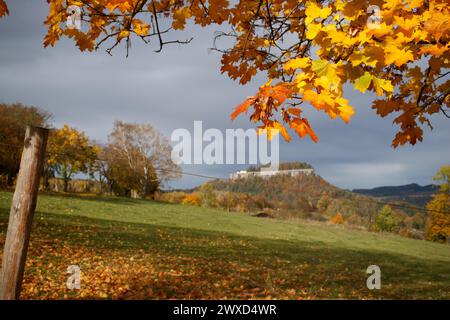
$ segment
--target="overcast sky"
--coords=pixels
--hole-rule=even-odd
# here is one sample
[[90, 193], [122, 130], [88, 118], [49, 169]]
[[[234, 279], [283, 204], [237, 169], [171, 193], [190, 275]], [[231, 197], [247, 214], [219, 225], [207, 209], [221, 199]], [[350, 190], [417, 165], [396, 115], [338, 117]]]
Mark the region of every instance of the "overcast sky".
[[[48, 9], [46, 1], [7, 0], [11, 15], [0, 20], [0, 102], [5, 103], [21, 102], [28, 105], [35, 105], [53, 114], [55, 127], [66, 123], [87, 133], [92, 138], [105, 143], [115, 120], [151, 124], [168, 137], [175, 128], [193, 129], [193, 121], [202, 120], [204, 129], [248, 128], [252, 126], [247, 117], [241, 117], [234, 122], [229, 121], [229, 116], [235, 106], [257, 91], [258, 86], [265, 82], [264, 75], [259, 75], [249, 85], [243, 86], [220, 74], [220, 54], [208, 50], [212, 45], [213, 33], [221, 27], [203, 29], [189, 26], [183, 33], [178, 33], [173, 37], [183, 39], [195, 37], [191, 44], [166, 46], [162, 53], [153, 53], [154, 48], [141, 44], [136, 39], [127, 59], [123, 46], [116, 49], [112, 58], [103, 50], [93, 53], [81, 53], [70, 40], [64, 39], [53, 48], [43, 48], [42, 42], [45, 32], [43, 22]], [[397, 129], [392, 124], [392, 118], [378, 118], [370, 108], [372, 96], [360, 94], [349, 87], [345, 96], [356, 109], [356, 115], [348, 126], [339, 120], [330, 120], [323, 114], [307, 111], [311, 124], [319, 137], [319, 143], [315, 144], [308, 139], [300, 140], [296, 138], [290, 143], [282, 143], [280, 156], [282, 161], [306, 161], [314, 166], [318, 174], [337, 186], [350, 189], [412, 183], [427, 184], [432, 183], [432, 176], [443, 164], [450, 164], [450, 121], [440, 115], [433, 117], [434, 131], [425, 130], [424, 142], [413, 147], [407, 146], [394, 149], [390, 146]], [[247, 166], [213, 165], [185, 166], [186, 171], [226, 178], [229, 173]], [[199, 184], [205, 180], [186, 176], [179, 181], [171, 183], [171, 187], [191, 187]]]

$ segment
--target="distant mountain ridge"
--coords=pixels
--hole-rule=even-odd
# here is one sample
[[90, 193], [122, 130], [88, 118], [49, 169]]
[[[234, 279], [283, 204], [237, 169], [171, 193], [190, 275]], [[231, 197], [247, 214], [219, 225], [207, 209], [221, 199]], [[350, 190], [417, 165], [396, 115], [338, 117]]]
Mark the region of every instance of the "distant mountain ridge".
[[413, 182], [412, 184], [403, 185], [399, 186], [386, 186], [378, 187], [370, 189], [356, 189], [352, 190], [353, 192], [374, 197], [381, 198], [388, 200], [400, 200], [408, 202], [417, 205], [421, 206], [425, 206], [427, 202], [429, 202], [434, 194], [439, 190], [439, 186], [433, 184], [422, 186]]

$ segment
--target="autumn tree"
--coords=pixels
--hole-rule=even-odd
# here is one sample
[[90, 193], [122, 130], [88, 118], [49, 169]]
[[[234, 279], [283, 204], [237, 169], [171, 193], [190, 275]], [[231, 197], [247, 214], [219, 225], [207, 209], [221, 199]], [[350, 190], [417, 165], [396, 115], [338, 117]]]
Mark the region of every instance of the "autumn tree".
[[133, 124], [116, 121], [112, 132], [109, 137], [109, 145], [108, 143], [109, 155], [107, 161], [108, 165], [112, 170], [112, 179], [116, 181], [118, 185], [131, 191], [136, 191], [140, 196], [144, 197], [154, 193], [160, 183], [180, 177], [180, 169], [171, 159], [171, 147], [167, 139], [149, 124]]
[[[98, 159], [95, 164], [96, 175], [102, 186], [106, 185], [110, 194], [113, 194], [125, 196], [137, 196], [139, 190], [141, 190], [142, 174], [138, 169], [137, 162], [135, 166], [130, 165], [129, 158], [133, 163], [135, 162], [134, 158], [140, 158], [138, 151], [135, 149], [127, 152], [132, 155], [129, 157], [125, 156], [121, 149], [112, 144], [108, 144], [101, 149]], [[157, 178], [156, 172], [152, 166], [148, 166], [147, 183], [147, 193], [153, 193], [159, 186], [159, 182]]]
[[0, 104], [0, 174], [6, 175], [6, 180], [8, 185], [11, 186], [19, 170], [20, 161], [25, 134], [25, 129], [27, 125], [47, 127], [51, 118], [50, 114], [32, 106], [26, 106], [19, 103], [15, 104]]
[[47, 148], [48, 156], [46, 165], [49, 169], [53, 169], [64, 181], [64, 192], [68, 192], [68, 185], [73, 176], [78, 173], [89, 174], [93, 174], [93, 167], [98, 155], [99, 147], [91, 143], [85, 133], [81, 132], [64, 124], [63, 128], [52, 131], [50, 134]]
[[217, 198], [215, 192], [215, 191], [212, 185], [208, 183], [201, 185], [197, 190], [201, 197], [202, 201], [202, 205], [206, 206], [207, 207], [216, 207], [217, 205]]
[[[217, 32], [214, 38], [214, 49], [222, 54], [222, 72], [243, 84], [247, 83], [260, 71], [267, 72], [269, 81], [260, 87], [258, 93], [237, 107], [231, 118], [250, 111], [250, 119], [260, 127], [278, 129], [287, 140], [291, 139], [286, 125], [301, 137], [308, 135], [315, 141], [319, 140], [303, 111], [312, 108], [328, 115], [331, 119], [340, 118], [347, 123], [355, 112], [344, 95], [344, 85], [363, 92], [374, 92], [378, 97], [371, 106], [382, 118], [395, 113], [394, 123], [401, 128], [393, 140], [393, 145], [414, 144], [423, 139], [423, 126], [432, 128], [431, 116], [437, 112], [449, 118], [450, 83], [449, 74], [450, 55], [449, 36], [449, 8], [446, 0], [347, 0], [325, 1], [303, 0], [242, 0], [238, 1], [216, 0], [49, 0], [49, 13], [45, 22], [48, 28], [44, 41], [44, 46], [54, 46], [62, 36], [71, 37], [81, 51], [93, 51], [103, 47], [110, 54], [121, 43], [126, 43], [127, 56], [133, 38], [155, 45], [158, 52], [170, 43], [188, 43], [191, 39], [177, 39], [175, 33], [191, 21], [201, 26], [226, 24], [226, 30]], [[70, 27], [64, 22], [78, 14], [84, 25], [81, 30]], [[4, 0], [0, 0], [0, 16], [8, 14]], [[67, 8], [71, 5], [79, 6], [79, 13]]]
[[324, 194], [319, 199], [316, 206], [319, 211], [324, 212], [326, 211], [329, 205], [332, 200], [328, 195]]
[[428, 215], [427, 213], [426, 232], [426, 236], [428, 240], [442, 242], [447, 242], [450, 238], [450, 170], [450, 166], [443, 166], [439, 171], [434, 178], [436, 181], [440, 182], [440, 190], [427, 205]]
[[399, 225], [400, 221], [399, 217], [396, 214], [392, 208], [388, 205], [384, 205], [381, 209], [376, 217], [374, 224], [374, 227], [375, 231], [379, 231], [392, 232]]
[[106, 186], [110, 194], [114, 194], [114, 187], [116, 183], [115, 171], [120, 169], [117, 162], [115, 160], [114, 150], [108, 145], [100, 148], [98, 156], [94, 164], [94, 177], [99, 181], [101, 188], [102, 194], [104, 191], [104, 187]]
[[440, 168], [440, 169], [436, 174], [434, 178], [434, 181], [438, 182], [440, 184], [440, 188], [439, 192], [445, 194], [450, 194], [450, 165], [448, 165]]

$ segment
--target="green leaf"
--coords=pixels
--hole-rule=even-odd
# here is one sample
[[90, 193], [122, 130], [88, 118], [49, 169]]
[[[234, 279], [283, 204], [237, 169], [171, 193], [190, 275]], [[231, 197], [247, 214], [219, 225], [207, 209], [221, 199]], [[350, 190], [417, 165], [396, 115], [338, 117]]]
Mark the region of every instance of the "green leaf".
[[369, 72], [366, 71], [363, 76], [362, 76], [355, 80], [354, 88], [357, 89], [363, 93], [365, 92], [370, 85], [373, 77], [372, 76]]

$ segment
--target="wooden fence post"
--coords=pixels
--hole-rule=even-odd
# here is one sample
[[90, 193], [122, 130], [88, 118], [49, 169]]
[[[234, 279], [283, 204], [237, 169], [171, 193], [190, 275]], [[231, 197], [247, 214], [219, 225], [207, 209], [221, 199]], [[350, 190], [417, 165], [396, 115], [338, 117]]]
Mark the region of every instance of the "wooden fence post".
[[10, 300], [19, 298], [24, 270], [33, 217], [36, 205], [40, 179], [42, 173], [48, 134], [48, 129], [28, 126], [26, 130], [24, 145], [16, 186], [11, 207], [7, 232], [4, 248], [2, 266], [0, 280], [0, 300]]

